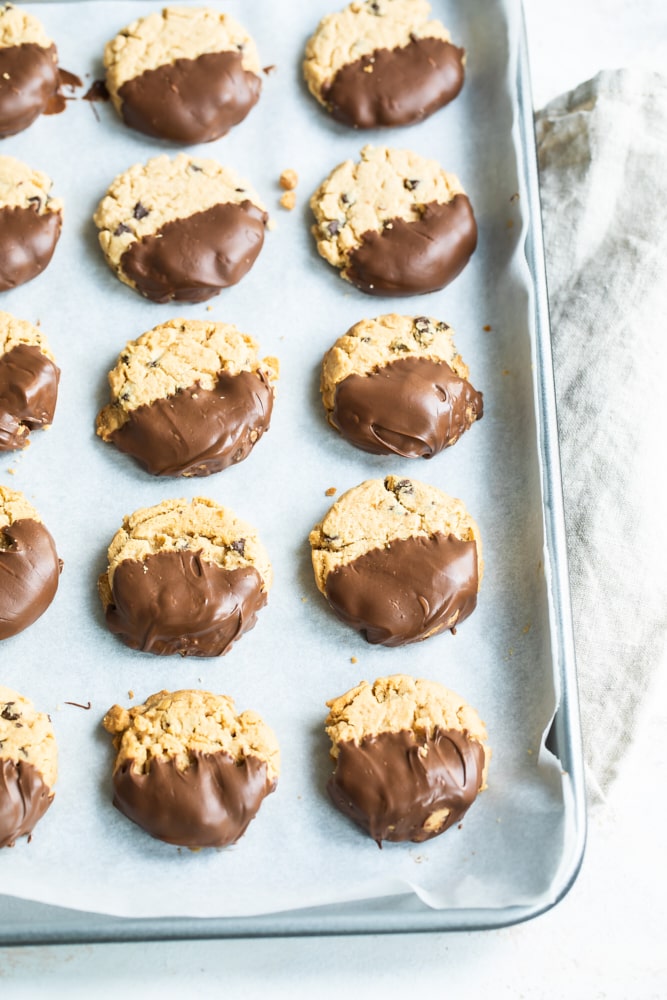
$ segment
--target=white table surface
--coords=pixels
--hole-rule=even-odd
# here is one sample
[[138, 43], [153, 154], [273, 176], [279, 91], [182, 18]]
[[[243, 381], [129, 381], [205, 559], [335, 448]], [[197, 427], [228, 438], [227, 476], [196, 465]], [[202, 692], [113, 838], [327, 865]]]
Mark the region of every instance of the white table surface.
[[[0, 1000], [34, 1000], [41, 997], [95, 1000], [126, 995], [148, 1000], [155, 998], [284, 997], [395, 997], [407, 995], [532, 999], [566, 997], [570, 1000], [664, 1000], [667, 996], [667, 870], [665, 859], [667, 760], [665, 730], [667, 719], [667, 667], [664, 663], [639, 736], [631, 749], [607, 804], [592, 812], [584, 867], [572, 891], [555, 909], [529, 923], [491, 932], [289, 940], [199, 942], [0, 949]], [[528, 25], [535, 102], [537, 106], [594, 74], [598, 69], [632, 65], [667, 71], [667, 0], [524, 0]]]

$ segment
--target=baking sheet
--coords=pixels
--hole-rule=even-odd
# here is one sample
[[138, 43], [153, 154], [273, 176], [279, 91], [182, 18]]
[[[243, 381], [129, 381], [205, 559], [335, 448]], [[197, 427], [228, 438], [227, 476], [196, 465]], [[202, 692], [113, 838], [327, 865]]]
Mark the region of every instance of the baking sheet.
[[[531, 351], [531, 279], [522, 251], [528, 211], [520, 172], [513, 75], [519, 29], [517, 5], [478, 0], [459, 9], [445, 0], [433, 7], [468, 51], [467, 86], [454, 104], [418, 127], [360, 135], [329, 122], [299, 82], [299, 62], [305, 39], [332, 4], [317, 1], [305, 11], [250, 3], [213, 4], [241, 18], [257, 40], [263, 65], [272, 65], [259, 106], [230, 136], [195, 150], [238, 168], [260, 191], [277, 224], [250, 275], [207, 305], [166, 307], [145, 302], [114, 279], [100, 256], [90, 216], [113, 176], [133, 163], [174, 148], [127, 132], [109, 107], [73, 100], [63, 115], [40, 119], [28, 132], [5, 141], [1, 149], [49, 172], [66, 205], [63, 238], [45, 275], [1, 298], [0, 307], [43, 325], [64, 374], [53, 429], [35, 436], [27, 453], [0, 460], [1, 480], [28, 493], [55, 537], [65, 566], [55, 603], [31, 629], [0, 646], [0, 681], [25, 693], [52, 716], [62, 756], [55, 803], [31, 840], [0, 854], [0, 890], [8, 895], [122, 916], [240, 916], [414, 892], [430, 906], [449, 909], [500, 908], [552, 902], [574, 835], [568, 775], [542, 745], [558, 700], [550, 621]], [[458, 631], [400, 650], [375, 649], [331, 617], [312, 580], [306, 534], [333, 501], [323, 493], [390, 472], [422, 479], [463, 498], [483, 530], [486, 571], [477, 611]], [[106, 373], [124, 342], [165, 319], [180, 314], [231, 321], [259, 339], [263, 352], [279, 356], [282, 372], [271, 431], [244, 464], [200, 481], [154, 480], [94, 437], [93, 417], [106, 398]], [[434, 678], [461, 692], [485, 718], [494, 752], [488, 787], [458, 829], [424, 845], [385, 845], [382, 852], [330, 806], [323, 790], [330, 770], [324, 701], [361, 680], [399, 671]], [[126, 649], [105, 631], [95, 589], [109, 540], [125, 513], [167, 497], [210, 495], [256, 525], [274, 563], [275, 586], [255, 628], [222, 661], [155, 658]], [[111, 703], [137, 703], [157, 689], [192, 686], [230, 693], [240, 707], [258, 710], [277, 732], [283, 752], [282, 780], [239, 845], [222, 851], [192, 853], [152, 841], [110, 806], [111, 748], [99, 720]], [[441, 293], [404, 300], [370, 299], [343, 283], [316, 254], [309, 232], [308, 196], [334, 164], [357, 153], [365, 141], [413, 148], [460, 174], [480, 225], [480, 245], [465, 273]], [[475, 385], [485, 393], [485, 417], [454, 448], [428, 463], [368, 456], [343, 443], [325, 424], [317, 391], [319, 360], [332, 341], [359, 318], [391, 311], [436, 315], [452, 324]], [[136, 3], [79, 3], [33, 7], [59, 45], [61, 64], [90, 83], [100, 75], [103, 43], [140, 12]], [[288, 166], [300, 172], [297, 211], [279, 210], [277, 175]], [[89, 712], [65, 703], [92, 701]], [[146, 2], [140, 13], [162, 6]]]

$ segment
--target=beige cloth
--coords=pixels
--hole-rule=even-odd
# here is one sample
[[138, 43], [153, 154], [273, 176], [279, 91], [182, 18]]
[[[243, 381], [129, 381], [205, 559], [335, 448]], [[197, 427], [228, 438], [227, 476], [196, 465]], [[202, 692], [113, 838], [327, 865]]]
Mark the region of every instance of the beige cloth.
[[656, 670], [665, 666], [667, 630], [667, 544], [664, 488], [667, 471], [667, 77], [640, 71], [606, 71], [550, 103], [536, 115], [537, 130], [573, 612], [589, 793], [592, 802], [603, 800], [638, 724], [641, 706]]

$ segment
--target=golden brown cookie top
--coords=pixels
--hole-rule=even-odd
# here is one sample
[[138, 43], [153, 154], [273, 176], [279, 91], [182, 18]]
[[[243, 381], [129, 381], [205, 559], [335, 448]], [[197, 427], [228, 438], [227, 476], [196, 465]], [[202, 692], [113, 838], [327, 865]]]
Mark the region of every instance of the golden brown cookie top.
[[433, 536], [437, 534], [451, 535], [460, 540], [476, 542], [478, 557], [478, 576], [481, 583], [482, 570], [480, 533], [476, 523], [468, 513], [462, 501], [451, 497], [435, 487], [410, 479], [391, 475], [381, 479], [368, 480], [344, 493], [333, 505], [319, 524], [314, 527], [309, 536], [316, 582], [320, 591], [326, 595], [326, 578], [332, 571], [375, 549], [384, 549], [394, 540]]
[[394, 361], [410, 357], [426, 358], [447, 363], [458, 377], [467, 379], [470, 371], [454, 347], [454, 332], [448, 324], [432, 317], [421, 316], [415, 317], [392, 313], [371, 319], [364, 319], [357, 323], [338, 339], [325, 355], [322, 363], [321, 392], [325, 409], [329, 411], [333, 409], [336, 386], [350, 375], [366, 375]]
[[223, 506], [208, 498], [196, 496], [193, 500], [177, 499], [166, 500], [155, 506], [140, 509], [125, 518], [122, 526], [111, 541], [108, 552], [109, 568], [100, 581], [100, 593], [105, 606], [111, 602], [111, 589], [115, 570], [125, 560], [143, 561], [155, 553], [192, 551], [200, 553], [203, 560], [228, 570], [254, 566], [261, 578], [264, 590], [268, 591], [272, 582], [272, 570], [267, 553], [254, 528]]
[[243, 371], [264, 373], [271, 384], [278, 378], [278, 361], [274, 358], [258, 359], [258, 343], [250, 336], [242, 333], [232, 324], [210, 321], [178, 318], [159, 325], [126, 345], [109, 377], [112, 401], [97, 417], [97, 433], [105, 440], [109, 440], [114, 431], [126, 423], [130, 412], [141, 406], [166, 398], [197, 384], [204, 390], [213, 390], [220, 372], [235, 375]]
[[62, 212], [63, 206], [62, 200], [50, 196], [52, 181], [47, 175], [10, 156], [0, 156], [0, 208], [30, 208], [39, 215]]
[[174, 62], [178, 59], [194, 59], [205, 54], [229, 51], [241, 52], [243, 69], [259, 75], [261, 69], [256, 45], [244, 27], [228, 14], [204, 7], [199, 8], [172, 6], [134, 21], [105, 46], [104, 63], [107, 72], [106, 81], [107, 87], [115, 103], [119, 102], [118, 91], [124, 83], [146, 72]]
[[408, 45], [415, 38], [438, 38], [449, 43], [451, 37], [444, 25], [437, 20], [429, 19], [430, 5], [426, 0], [356, 0], [341, 11], [330, 14], [323, 19], [307, 44], [303, 66], [305, 79], [311, 92], [321, 103], [325, 103], [322, 92], [340, 69], [379, 49], [391, 50]]
[[54, 732], [48, 715], [36, 710], [29, 699], [6, 687], [0, 685], [0, 758], [18, 763], [24, 762], [30, 764], [38, 771], [49, 788], [54, 787], [57, 777], [57, 749]]
[[142, 164], [136, 164], [115, 178], [98, 206], [93, 218], [99, 232], [99, 242], [110, 264], [117, 268], [123, 255], [133, 243], [145, 237], [154, 235], [167, 223], [187, 218], [221, 204], [241, 205], [245, 202], [250, 202], [263, 212], [264, 206], [256, 191], [233, 170], [213, 160], [194, 157], [181, 153], [172, 158], [166, 155], [157, 156]]
[[52, 354], [46, 337], [40, 328], [22, 319], [17, 318], [6, 312], [0, 310], [0, 357], [19, 345], [34, 346], [51, 361], [55, 360]]
[[312, 228], [319, 253], [332, 265], [340, 268], [347, 264], [351, 252], [359, 248], [364, 234], [383, 231], [385, 224], [397, 219], [413, 222], [420, 220], [424, 206], [428, 204], [448, 204], [456, 195], [465, 193], [458, 178], [444, 170], [437, 161], [425, 158], [409, 150], [367, 145], [361, 151], [360, 162], [347, 160], [336, 167], [313, 194], [310, 204], [317, 223]]
[[49, 48], [53, 43], [47, 34], [42, 24], [33, 16], [17, 6], [8, 4], [0, 9], [0, 48], [4, 48], [27, 44], [34, 44], [44, 48]]
[[331, 755], [335, 758], [338, 754], [338, 744], [345, 742], [361, 743], [366, 737], [387, 733], [412, 732], [419, 738], [432, 737], [436, 728], [465, 732], [472, 738], [484, 744], [487, 737], [486, 728], [475, 709], [468, 705], [459, 695], [435, 681], [414, 678], [402, 673], [376, 679], [372, 684], [364, 680], [344, 694], [327, 702], [330, 711], [325, 724], [326, 730], [332, 741]]
[[37, 511], [22, 493], [0, 484], [0, 529], [13, 524], [20, 520], [29, 519], [41, 523], [41, 518]]
[[114, 743], [118, 751], [114, 771], [130, 761], [133, 770], [140, 773], [149, 772], [152, 759], [173, 759], [181, 770], [187, 769], [194, 754], [226, 753], [237, 763], [252, 755], [265, 763], [269, 780], [277, 779], [280, 768], [280, 755], [277, 740], [272, 730], [255, 712], [247, 711], [236, 715], [234, 702], [230, 697], [197, 690], [181, 690], [174, 692], [162, 691], [150, 696], [144, 704], [126, 709], [116, 705], [109, 709], [103, 720], [104, 728], [115, 736]]

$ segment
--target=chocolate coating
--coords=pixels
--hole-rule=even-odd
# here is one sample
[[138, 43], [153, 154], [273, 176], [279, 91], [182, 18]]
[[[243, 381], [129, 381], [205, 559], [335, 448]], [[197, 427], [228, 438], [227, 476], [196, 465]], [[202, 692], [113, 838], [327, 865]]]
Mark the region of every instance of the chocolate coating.
[[394, 540], [384, 549], [373, 549], [328, 573], [325, 584], [327, 600], [339, 618], [359, 631], [369, 643], [394, 647], [421, 640], [457, 625], [470, 615], [476, 606], [478, 587], [478, 563], [476, 542], [459, 540], [454, 536], [437, 533], [432, 536], [419, 536]]
[[114, 793], [113, 804], [126, 816], [152, 836], [171, 844], [194, 848], [227, 846], [234, 843], [241, 837], [256, 814], [265, 796], [274, 790], [277, 782], [268, 780], [266, 763], [251, 754], [236, 763], [231, 756], [223, 752], [210, 754], [191, 751], [187, 769], [179, 768], [174, 759], [152, 759], [147, 774], [133, 770], [132, 761], [126, 761], [115, 772], [113, 777]]
[[236, 50], [203, 54], [193, 59], [181, 58], [159, 68], [146, 71], [121, 85], [118, 92], [122, 102], [122, 117], [127, 125], [148, 135], [188, 144], [208, 142], [220, 137], [245, 118], [260, 96], [261, 80], [255, 73], [245, 70], [242, 64], [242, 54]]
[[40, 215], [34, 208], [2, 206], [0, 210], [0, 291], [8, 290], [31, 280], [43, 271], [50, 262], [61, 232], [62, 220], [60, 212], [48, 212]]
[[262, 248], [267, 214], [247, 199], [240, 204], [223, 203], [181, 219], [166, 223], [153, 235], [144, 237], [132, 243], [121, 257], [121, 267], [125, 275], [134, 282], [139, 293], [153, 301], [163, 303], [171, 301], [200, 302], [207, 300], [224, 288], [236, 284], [252, 266]]
[[204, 560], [198, 551], [160, 551], [148, 556], [144, 561], [124, 560], [116, 568], [113, 576], [112, 601], [106, 608], [106, 621], [109, 629], [131, 648], [160, 655], [175, 654], [208, 657], [224, 655], [242, 634], [255, 626], [257, 612], [268, 602], [260, 575], [253, 566], [229, 570]]
[[[330, 797], [337, 808], [361, 827], [380, 845], [382, 840], [423, 842], [438, 835], [459, 822], [475, 799], [482, 784], [485, 756], [483, 745], [463, 732], [435, 727], [432, 737], [417, 739], [412, 731], [386, 732], [364, 738], [359, 745], [349, 741], [339, 743], [336, 769], [327, 786]], [[449, 809], [449, 814], [429, 822], [431, 815]]]
[[26, 761], [18, 762], [0, 757], [0, 848], [13, 846], [16, 840], [21, 836], [30, 834], [50, 806], [54, 796], [35, 767]]
[[381, 232], [369, 231], [362, 236], [360, 245], [350, 253], [345, 275], [361, 291], [374, 295], [403, 296], [426, 293], [440, 289], [453, 280], [464, 268], [477, 245], [477, 228], [471, 205], [466, 195], [457, 195], [447, 204], [431, 203], [425, 205], [421, 218], [413, 223], [396, 218]]
[[0, 356], [0, 451], [7, 451], [26, 447], [29, 435], [23, 429], [33, 430], [52, 423], [57, 399], [58, 384], [60, 372], [56, 365], [35, 345], [19, 344]]
[[273, 404], [273, 391], [264, 372], [243, 371], [233, 375], [221, 371], [214, 389], [205, 391], [198, 383], [172, 396], [143, 405], [129, 412], [129, 420], [111, 435], [111, 440], [118, 449], [133, 456], [153, 475], [179, 476], [207, 476], [245, 459], [269, 425]]
[[456, 442], [458, 438], [483, 412], [482, 397], [466, 379], [458, 377], [446, 362], [412, 356], [393, 361], [365, 375], [352, 374], [340, 381], [336, 386], [333, 409], [328, 421], [353, 445], [373, 454], [394, 454], [411, 458], [422, 457], [429, 458]]
[[47, 49], [33, 42], [0, 48], [0, 137], [10, 136], [24, 130], [43, 112], [58, 91], [59, 79], [56, 48], [52, 45]]
[[408, 125], [422, 120], [455, 98], [461, 90], [464, 80], [463, 50], [439, 38], [414, 38], [408, 45], [392, 49], [379, 49], [341, 68], [322, 94], [333, 117], [344, 124], [358, 128], [390, 127]]
[[0, 641], [20, 632], [36, 621], [50, 605], [57, 590], [61, 567], [52, 536], [42, 523], [26, 517], [0, 529]]

